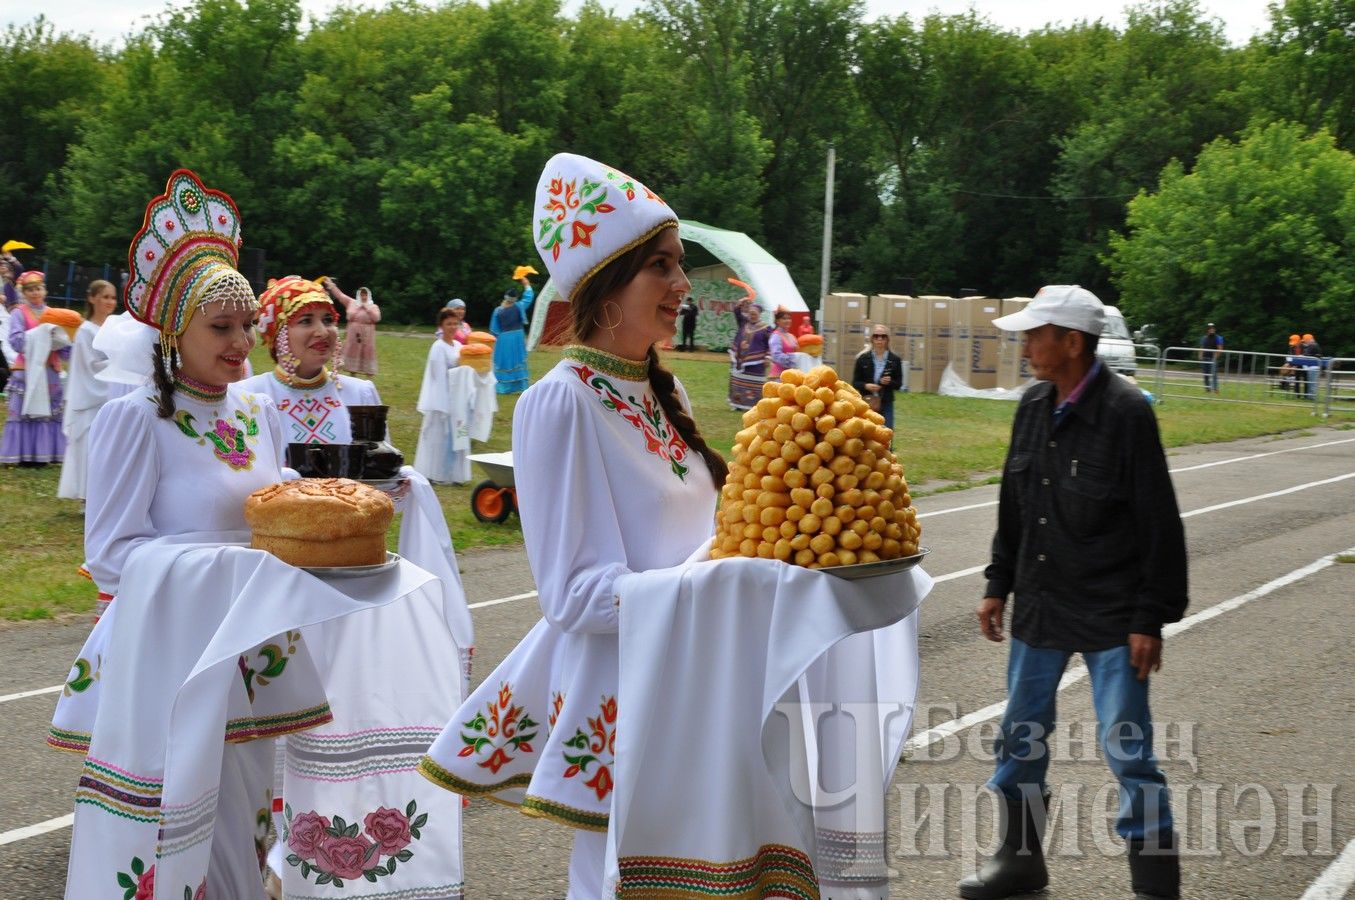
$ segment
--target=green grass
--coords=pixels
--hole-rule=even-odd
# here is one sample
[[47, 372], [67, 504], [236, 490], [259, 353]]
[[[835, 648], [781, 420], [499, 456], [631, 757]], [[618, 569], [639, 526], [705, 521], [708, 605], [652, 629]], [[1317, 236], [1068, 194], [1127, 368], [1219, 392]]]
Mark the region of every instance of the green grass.
[[[54, 500], [59, 468], [25, 469], [0, 467], [0, 502], [8, 545], [0, 561], [0, 619], [39, 619], [91, 610], [94, 600], [93, 585], [75, 573], [82, 560], [82, 517], [77, 502]], [[896, 398], [896, 449], [917, 496], [996, 482], [1006, 450], [1014, 404], [909, 393]], [[1292, 409], [1174, 398], [1157, 408], [1165, 445], [1171, 447], [1306, 430], [1314, 424], [1308, 405]], [[415, 407], [432, 328], [383, 329], [378, 338], [381, 371], [376, 380], [383, 399], [391, 407], [390, 426], [393, 441], [412, 463], [421, 419]], [[727, 455], [741, 419], [726, 403], [728, 366], [718, 354], [670, 354], [667, 358], [691, 397], [696, 418], [711, 444]], [[479, 523], [469, 509], [470, 491], [482, 475], [477, 470], [471, 486], [436, 486], [457, 550], [521, 543], [516, 516], [501, 525]], [[475, 446], [475, 453], [510, 449], [512, 415], [517, 395], [502, 396], [490, 442]], [[559, 354], [546, 350], [529, 355], [529, 365], [534, 380], [554, 366]], [[1331, 424], [1337, 428], [1355, 428], [1355, 411], [1332, 414]], [[263, 350], [257, 348], [252, 360], [258, 373], [272, 366]]]

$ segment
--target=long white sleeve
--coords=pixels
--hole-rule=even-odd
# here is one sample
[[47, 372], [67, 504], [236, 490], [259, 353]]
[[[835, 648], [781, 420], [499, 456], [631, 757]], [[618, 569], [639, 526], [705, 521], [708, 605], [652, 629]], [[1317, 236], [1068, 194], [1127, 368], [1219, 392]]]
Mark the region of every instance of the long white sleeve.
[[609, 633], [619, 630], [613, 587], [615, 579], [629, 570], [595, 415], [585, 404], [593, 401], [559, 381], [538, 383], [517, 405], [514, 417], [513, 444], [514, 471], [524, 536], [544, 616], [553, 625], [567, 632]]
[[151, 508], [160, 474], [160, 462], [153, 430], [154, 407], [138, 393], [108, 403], [100, 410], [90, 430], [89, 447], [106, 450], [94, 455], [88, 472], [85, 538], [85, 567], [100, 590], [116, 596], [122, 566], [135, 547], [158, 536], [151, 518]]

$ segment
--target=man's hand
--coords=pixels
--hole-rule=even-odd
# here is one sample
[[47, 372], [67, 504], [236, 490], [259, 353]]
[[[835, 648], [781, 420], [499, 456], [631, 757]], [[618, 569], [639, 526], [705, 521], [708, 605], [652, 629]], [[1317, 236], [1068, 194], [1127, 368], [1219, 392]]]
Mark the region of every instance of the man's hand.
[[988, 640], [995, 642], [1002, 642], [1004, 638], [1002, 633], [1003, 629], [1003, 615], [1005, 600], [995, 597], [985, 597], [977, 611], [981, 631]]
[[1163, 643], [1161, 638], [1140, 634], [1130, 633], [1129, 638], [1129, 647], [1131, 655], [1131, 665], [1136, 671], [1137, 680], [1143, 681], [1147, 679], [1148, 675], [1161, 669]]

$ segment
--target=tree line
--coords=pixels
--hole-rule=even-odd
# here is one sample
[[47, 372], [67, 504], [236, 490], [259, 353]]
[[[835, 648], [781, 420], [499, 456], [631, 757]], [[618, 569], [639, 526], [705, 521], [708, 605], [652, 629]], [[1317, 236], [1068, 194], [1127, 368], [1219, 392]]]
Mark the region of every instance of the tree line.
[[248, 245], [266, 249], [269, 274], [335, 275], [347, 288], [370, 284], [388, 320], [422, 322], [452, 295], [466, 298], [474, 321], [486, 320], [516, 264], [536, 261], [527, 226], [535, 180], [546, 157], [563, 148], [607, 161], [642, 178], [687, 218], [746, 232], [782, 260], [811, 304], [818, 293], [825, 152], [836, 147], [833, 290], [951, 294], [968, 287], [990, 296], [1027, 296], [1043, 283], [1081, 283], [1173, 341], [1193, 339], [1204, 320], [1217, 321], [1233, 346], [1278, 347], [1292, 331], [1314, 331], [1327, 348], [1355, 349], [1355, 0], [1284, 0], [1272, 6], [1269, 31], [1236, 48], [1194, 0], [1131, 6], [1123, 29], [1092, 21], [1018, 35], [975, 14], [867, 19], [861, 0], [652, 0], [632, 15], [618, 16], [591, 0], [568, 16], [556, 0], [456, 0], [431, 7], [407, 0], [379, 10], [343, 8], [305, 23], [298, 0], [196, 0], [166, 11], [113, 48], [39, 19], [7, 28], [0, 43], [0, 88], [12, 112], [0, 135], [0, 225], [55, 259], [120, 264], [146, 204], [173, 168], [187, 166], [238, 200]]

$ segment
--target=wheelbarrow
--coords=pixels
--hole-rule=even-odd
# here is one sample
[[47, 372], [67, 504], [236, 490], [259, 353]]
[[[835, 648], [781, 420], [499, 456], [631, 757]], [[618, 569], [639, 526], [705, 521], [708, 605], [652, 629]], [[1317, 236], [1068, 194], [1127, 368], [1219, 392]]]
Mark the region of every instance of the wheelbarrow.
[[475, 485], [471, 493], [470, 502], [473, 514], [479, 521], [501, 523], [507, 520], [517, 507], [512, 454], [508, 452], [473, 454], [467, 458], [477, 464], [489, 477]]

